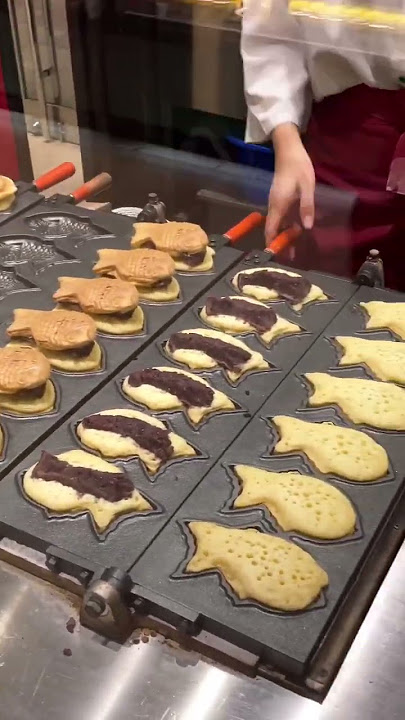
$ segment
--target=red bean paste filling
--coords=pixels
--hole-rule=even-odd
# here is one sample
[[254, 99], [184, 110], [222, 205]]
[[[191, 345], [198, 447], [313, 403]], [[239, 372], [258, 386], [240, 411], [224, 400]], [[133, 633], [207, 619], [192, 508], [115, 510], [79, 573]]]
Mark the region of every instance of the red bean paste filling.
[[14, 396], [16, 399], [26, 401], [38, 399], [43, 397], [46, 387], [45, 383], [41, 385], [31, 389], [27, 389], [7, 394]]
[[[88, 356], [92, 352], [95, 342], [91, 341], [80, 347], [76, 348], [71, 348], [60, 350], [53, 350], [48, 352], [54, 352], [58, 353], [75, 358], [79, 358]], [[30, 346], [35, 347], [35, 343], [32, 339], [28, 339], [24, 338], [24, 342], [27, 342]]]
[[213, 316], [224, 315], [239, 318], [247, 323], [260, 333], [263, 333], [271, 329], [277, 320], [276, 314], [272, 308], [262, 307], [242, 299], [218, 298], [212, 296], [207, 298], [205, 307], [207, 316]]
[[[165, 288], [169, 286], [172, 280], [172, 276], [168, 276], [170, 277], [164, 278], [148, 286], [145, 286], [145, 290], [156, 289], [161, 289]], [[104, 276], [113, 279], [116, 277], [111, 273], [106, 273]]]
[[237, 283], [239, 290], [243, 290], [245, 285], [253, 285], [265, 287], [270, 290], [274, 290], [280, 298], [295, 304], [302, 302], [308, 294], [312, 285], [306, 278], [299, 276], [290, 276], [284, 273], [264, 270], [259, 270], [248, 274], [242, 273], [238, 276]]
[[83, 428], [115, 433], [123, 437], [129, 437], [141, 447], [154, 455], [163, 462], [168, 461], [172, 456], [174, 450], [169, 437], [169, 431], [165, 428], [157, 427], [137, 418], [132, 418], [119, 415], [107, 415], [95, 414], [84, 418], [82, 421]]
[[154, 283], [146, 288], [144, 289], [163, 289], [167, 288], [170, 284], [172, 280], [172, 279], [171, 275], [170, 277], [164, 278]]
[[177, 259], [186, 264], [190, 267], [195, 267], [199, 265], [204, 261], [206, 255], [206, 251], [205, 249], [202, 251], [194, 254], [182, 253], [176, 256], [176, 260]]
[[118, 502], [131, 496], [134, 488], [129, 478], [123, 473], [111, 473], [83, 467], [76, 467], [43, 450], [40, 459], [32, 471], [32, 476], [48, 482], [55, 481], [65, 486], [73, 488], [79, 495], [90, 494], [98, 498], [113, 502]]
[[138, 387], [145, 384], [152, 386], [176, 396], [185, 407], [210, 407], [214, 397], [214, 393], [212, 389], [197, 381], [175, 372], [163, 372], [152, 368], [134, 372], [128, 378], [128, 384], [133, 387]]
[[88, 356], [92, 351], [95, 344], [94, 341], [92, 341], [78, 348], [67, 349], [62, 351], [61, 352], [74, 358], [80, 358]]
[[175, 333], [170, 338], [168, 342], [168, 348], [172, 352], [178, 349], [185, 349], [198, 350], [210, 356], [219, 365], [230, 371], [238, 370], [250, 360], [251, 354], [243, 349], [230, 343], [218, 339], [200, 335], [196, 333]]
[[[176, 259], [181, 261], [191, 267], [196, 267], [204, 261], [206, 253], [205, 248], [203, 251], [194, 254], [184, 253], [180, 253], [176, 255]], [[156, 249], [155, 243], [150, 239], [146, 239], [142, 244], [142, 248]]]

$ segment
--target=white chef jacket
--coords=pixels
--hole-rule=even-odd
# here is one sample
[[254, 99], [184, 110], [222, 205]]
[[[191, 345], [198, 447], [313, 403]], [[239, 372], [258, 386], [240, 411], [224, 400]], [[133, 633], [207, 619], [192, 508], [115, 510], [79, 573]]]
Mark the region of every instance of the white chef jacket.
[[[246, 139], [251, 142], [262, 142], [268, 139], [273, 129], [281, 123], [292, 122], [303, 129], [309, 115], [312, 99], [319, 100], [361, 83], [374, 87], [389, 89], [405, 87], [405, 32], [369, 27], [345, 22], [293, 15], [288, 12], [288, 0], [245, 0], [243, 13], [241, 46], [244, 69], [245, 92], [248, 109]], [[405, 0], [395, 0], [396, 10], [405, 12]], [[382, 7], [376, 0], [368, 0], [367, 6]]]

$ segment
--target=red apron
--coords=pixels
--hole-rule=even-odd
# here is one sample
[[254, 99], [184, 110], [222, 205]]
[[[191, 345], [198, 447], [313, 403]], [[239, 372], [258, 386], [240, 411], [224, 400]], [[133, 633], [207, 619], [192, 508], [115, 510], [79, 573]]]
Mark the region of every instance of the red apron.
[[5, 175], [15, 180], [19, 180], [19, 172], [17, 152], [15, 142], [14, 132], [12, 124], [10, 111], [8, 105], [2, 70], [1, 57], [0, 58], [0, 175]]
[[[306, 146], [314, 166], [317, 182], [356, 192], [357, 197], [351, 218], [340, 227], [321, 228], [316, 225], [313, 234], [319, 250], [315, 269], [347, 276], [355, 275], [371, 247], [379, 249], [384, 262], [387, 286], [405, 291], [405, 195], [386, 190], [391, 165], [396, 163], [398, 154], [403, 155], [405, 132], [405, 90], [394, 91], [382, 90], [359, 85], [315, 104], [306, 137]], [[396, 188], [402, 190], [400, 182], [395, 182]]]

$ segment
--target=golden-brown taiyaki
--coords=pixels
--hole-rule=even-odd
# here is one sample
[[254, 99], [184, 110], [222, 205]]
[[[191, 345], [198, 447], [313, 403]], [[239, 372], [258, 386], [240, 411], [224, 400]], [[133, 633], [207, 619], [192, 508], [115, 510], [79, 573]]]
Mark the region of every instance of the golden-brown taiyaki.
[[151, 249], [120, 250], [110, 249], [100, 249], [98, 253], [99, 259], [93, 269], [96, 274], [112, 276], [134, 283], [137, 287], [140, 297], [157, 302], [175, 300], [179, 295], [180, 288], [173, 276], [175, 269], [174, 261], [167, 253]]
[[96, 329], [94, 321], [86, 314], [74, 311], [58, 310], [49, 311], [26, 309], [15, 309], [14, 314], [14, 320], [7, 330], [8, 335], [13, 339], [29, 338], [33, 340], [41, 351], [49, 360], [53, 367], [70, 372], [86, 372], [100, 367], [101, 361], [101, 349], [95, 341]]
[[134, 224], [135, 233], [131, 241], [132, 247], [154, 247], [159, 250], [166, 252], [174, 259], [176, 270], [198, 272], [210, 270], [213, 266], [214, 250], [208, 246], [208, 237], [202, 228], [196, 224], [184, 222], [170, 222], [166, 223], [138, 223]]
[[38, 349], [27, 346], [14, 346], [10, 345], [0, 349], [0, 409], [26, 415], [40, 414], [53, 409], [55, 402], [55, 390], [50, 378], [51, 367], [47, 358]]
[[0, 176], [0, 212], [8, 210], [11, 206], [14, 201], [17, 188], [14, 183], [11, 179], [5, 176]]
[[139, 295], [135, 284], [118, 279], [104, 277], [94, 278], [59, 277], [59, 288], [53, 295], [53, 299], [72, 309], [76, 306], [92, 317], [99, 331], [114, 334], [134, 334], [143, 330], [144, 320], [143, 310], [138, 305]]

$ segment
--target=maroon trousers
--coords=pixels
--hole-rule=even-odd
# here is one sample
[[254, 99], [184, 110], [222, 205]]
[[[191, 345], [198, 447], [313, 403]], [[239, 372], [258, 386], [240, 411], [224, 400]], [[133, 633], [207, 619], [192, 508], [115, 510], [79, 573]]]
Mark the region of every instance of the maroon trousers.
[[350, 218], [344, 218], [333, 227], [323, 227], [316, 223], [313, 234], [318, 248], [314, 269], [346, 276], [354, 275], [364, 260], [368, 250], [373, 247], [379, 249], [384, 262], [387, 286], [405, 291], [405, 195], [387, 191], [386, 187], [392, 161], [403, 143], [400, 139], [405, 130], [405, 90], [387, 91], [359, 85], [340, 94], [328, 97], [314, 106], [306, 137], [306, 146], [314, 165], [317, 182], [339, 189], [354, 191], [356, 198]]

